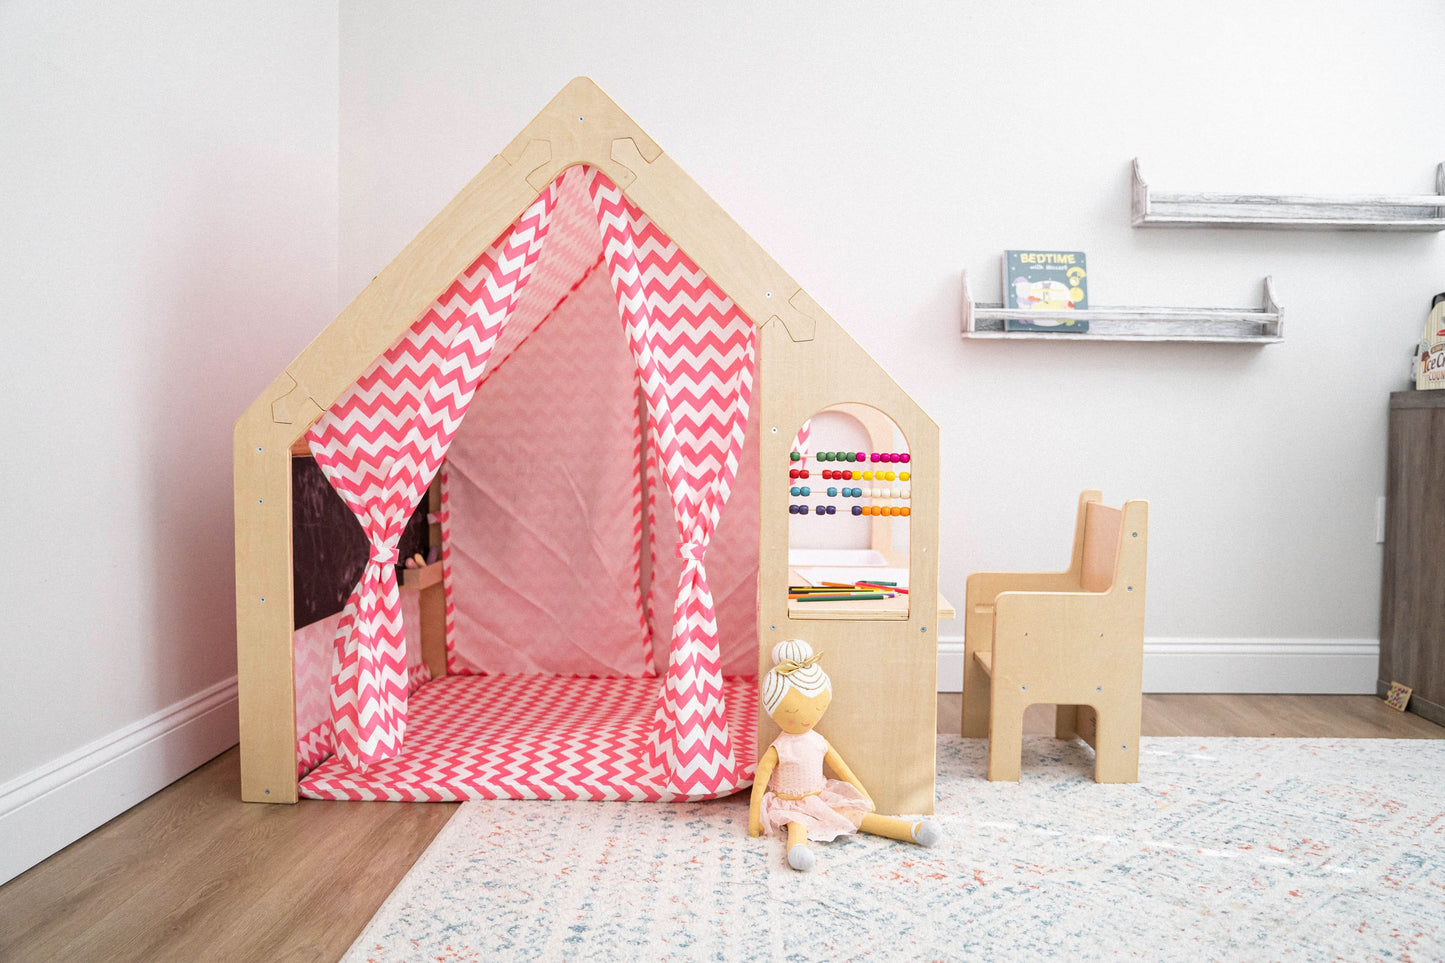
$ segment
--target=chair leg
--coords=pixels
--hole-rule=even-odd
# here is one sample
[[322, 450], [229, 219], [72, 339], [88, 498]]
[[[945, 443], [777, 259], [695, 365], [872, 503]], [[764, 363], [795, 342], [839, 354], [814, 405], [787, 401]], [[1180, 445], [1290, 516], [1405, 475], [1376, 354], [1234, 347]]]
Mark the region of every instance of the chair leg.
[[982, 738], [988, 736], [989, 730], [991, 691], [991, 680], [980, 665], [974, 663], [970, 653], [966, 652], [962, 696], [962, 710], [961, 733], [964, 738]]
[[1096, 758], [1095, 777], [1096, 783], [1138, 783], [1141, 706], [1131, 708], [1120, 706], [1097, 711]]
[[1022, 734], [1023, 715], [1026, 705], [1016, 698], [999, 698], [999, 693], [993, 692], [989, 722], [989, 734], [987, 779], [991, 781], [1020, 781]]

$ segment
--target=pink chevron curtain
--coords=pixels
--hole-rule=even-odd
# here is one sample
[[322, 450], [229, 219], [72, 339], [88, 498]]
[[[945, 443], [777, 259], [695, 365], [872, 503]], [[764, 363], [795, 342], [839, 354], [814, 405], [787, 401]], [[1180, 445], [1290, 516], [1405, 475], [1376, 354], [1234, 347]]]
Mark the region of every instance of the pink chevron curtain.
[[[749, 760], [740, 759], [727, 728], [715, 611], [704, 560], [737, 471], [748, 419], [755, 354], [755, 328], [734, 304], [604, 176], [591, 168], [574, 168], [559, 178], [315, 424], [306, 436], [317, 462], [362, 524], [370, 546], [369, 562], [345, 609], [334, 643], [330, 701], [333, 749], [346, 766], [362, 769], [398, 753], [406, 726], [407, 661], [395, 573], [396, 547], [402, 530], [438, 469], [495, 350], [500, 358], [556, 303], [551, 288], [572, 281], [571, 262], [586, 263], [581, 225], [577, 199], [588, 223], [595, 213], [603, 256], [648, 407], [650, 436], [673, 502], [683, 563], [674, 610], [671, 650], [646, 750], [658, 791], [679, 796], [712, 795], [738, 787]], [[515, 313], [518, 319], [500, 348], [497, 342]]]
[[396, 755], [406, 727], [407, 660], [395, 568], [400, 533], [442, 463], [446, 450], [541, 254], [556, 200], [555, 184], [529, 207], [511, 229], [489, 247], [381, 359], [347, 390], [306, 435], [317, 464], [361, 522], [371, 549], [368, 563], [343, 612], [334, 645], [330, 700], [333, 749], [344, 763], [357, 769]]
[[600, 172], [590, 171], [589, 190], [599, 218], [604, 256], [648, 403], [650, 431], [673, 500], [684, 561], [674, 608], [673, 635], [667, 670], [648, 743], [649, 764], [668, 792], [680, 795], [712, 793], [741, 784], [744, 762], [734, 750], [726, 721], [716, 617], [703, 559], [736, 475], [745, 433], [752, 385], [755, 328], [730, 299]]

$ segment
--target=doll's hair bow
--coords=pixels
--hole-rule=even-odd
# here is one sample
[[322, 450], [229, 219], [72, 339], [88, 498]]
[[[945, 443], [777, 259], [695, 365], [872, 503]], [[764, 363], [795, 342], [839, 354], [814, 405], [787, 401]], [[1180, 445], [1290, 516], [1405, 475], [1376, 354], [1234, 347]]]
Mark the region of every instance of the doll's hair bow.
[[783, 660], [776, 664], [773, 670], [780, 676], [787, 676], [818, 664], [824, 653], [820, 651], [800, 662], [789, 659]]

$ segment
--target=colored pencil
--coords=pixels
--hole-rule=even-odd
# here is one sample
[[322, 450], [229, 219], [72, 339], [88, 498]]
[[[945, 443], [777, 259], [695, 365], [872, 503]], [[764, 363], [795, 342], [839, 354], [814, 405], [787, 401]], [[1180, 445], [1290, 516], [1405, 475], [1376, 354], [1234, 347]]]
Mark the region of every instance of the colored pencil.
[[851, 586], [845, 588], [841, 587], [812, 587], [797, 586], [788, 588], [790, 593], [805, 594], [817, 593], [830, 594], [836, 594], [842, 591], [847, 591], [860, 590], [869, 591], [873, 589], [861, 589]]
[[858, 594], [824, 595], [809, 594], [795, 597], [795, 600], [802, 602], [844, 601], [886, 599], [894, 596], [883, 593], [860, 593]]
[[908, 594], [908, 589], [896, 587], [896, 583], [886, 582], [871, 582], [866, 581], [858, 583], [860, 586], [877, 587], [887, 587], [889, 591], [904, 594]]
[[864, 591], [894, 591], [894, 589], [863, 585], [840, 585], [838, 586], [790, 586], [789, 591], [793, 593], [818, 593], [835, 594], [843, 592]]

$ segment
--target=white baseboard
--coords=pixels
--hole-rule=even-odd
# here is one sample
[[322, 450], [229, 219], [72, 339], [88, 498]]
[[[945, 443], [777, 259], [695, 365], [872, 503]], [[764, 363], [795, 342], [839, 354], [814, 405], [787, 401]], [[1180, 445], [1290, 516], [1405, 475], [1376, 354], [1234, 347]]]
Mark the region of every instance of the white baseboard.
[[[1145, 638], [1143, 691], [1153, 693], [1375, 694], [1379, 646], [1377, 639], [1237, 639]], [[965, 641], [959, 637], [939, 638], [938, 687], [939, 692], [961, 692]]]
[[238, 739], [237, 680], [235, 676], [0, 786], [0, 884], [8, 881], [237, 743]]

